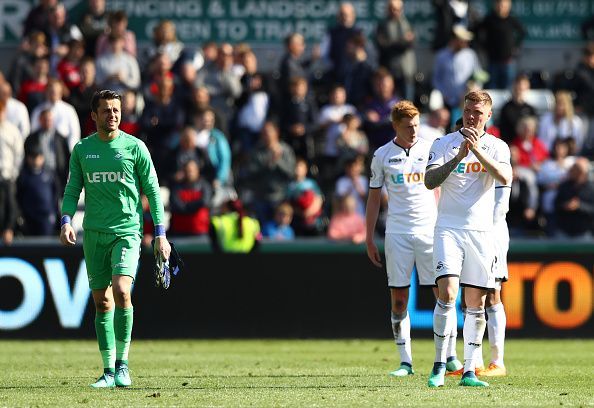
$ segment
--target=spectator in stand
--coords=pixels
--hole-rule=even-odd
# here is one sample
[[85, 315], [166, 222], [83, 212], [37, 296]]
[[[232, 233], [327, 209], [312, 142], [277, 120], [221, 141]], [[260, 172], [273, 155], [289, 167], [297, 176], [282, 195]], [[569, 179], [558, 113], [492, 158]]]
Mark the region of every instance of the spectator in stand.
[[2, 243], [9, 246], [13, 240], [17, 208], [15, 193], [15, 182], [23, 160], [23, 138], [17, 128], [5, 118], [6, 106], [0, 102], [0, 156], [3, 160], [0, 160], [0, 231]]
[[217, 60], [219, 48], [216, 42], [212, 41], [208, 41], [202, 44], [202, 52], [201, 52], [204, 59], [204, 65], [215, 62]]
[[549, 158], [548, 150], [544, 143], [538, 138], [536, 133], [538, 122], [535, 117], [523, 117], [518, 123], [516, 132], [516, 136], [512, 142], [512, 146], [517, 148], [519, 153], [517, 165], [528, 168], [536, 172], [538, 172], [542, 163]]
[[35, 131], [26, 139], [25, 143], [29, 143], [33, 146], [40, 146], [44, 167], [50, 171], [55, 178], [58, 197], [62, 197], [67, 180], [69, 171], [70, 151], [68, 145], [67, 138], [55, 129], [52, 110], [48, 107], [40, 112], [39, 121], [41, 127]]
[[575, 70], [576, 109], [582, 114], [587, 122], [587, 127], [588, 131], [581, 154], [586, 156], [591, 159], [594, 159], [594, 41], [584, 47], [582, 59]]
[[110, 89], [120, 94], [129, 89], [134, 90], [139, 89], [141, 83], [140, 68], [136, 59], [124, 50], [124, 38], [110, 36], [110, 47], [111, 51], [108, 51], [96, 59], [96, 81], [99, 87], [103, 89]]
[[584, 125], [582, 119], [575, 114], [571, 93], [568, 91], [557, 91], [555, 94], [555, 105], [552, 111], [546, 112], [540, 117], [538, 135], [550, 152], [556, 139], [571, 139], [573, 143], [569, 144], [572, 149], [568, 154], [573, 155], [580, 152], [584, 143], [585, 133]]
[[364, 156], [358, 155], [347, 160], [344, 165], [344, 175], [338, 178], [335, 185], [334, 194], [336, 196], [351, 196], [354, 198], [356, 206], [355, 207], [356, 212], [364, 217], [368, 190], [368, 178], [363, 174], [364, 166]]
[[30, 132], [30, 121], [28, 112], [26, 106], [20, 101], [12, 97], [12, 89], [9, 83], [5, 81], [0, 72], [0, 104], [4, 104], [6, 111], [6, 119], [11, 123], [16, 126], [23, 138], [26, 138]]
[[178, 132], [182, 127], [185, 119], [183, 110], [177, 100], [174, 99], [174, 86], [172, 78], [165, 76], [158, 84], [157, 93], [156, 98], [147, 100], [140, 119], [141, 135], [141, 139], [145, 140], [152, 157], [158, 177], [164, 181], [167, 169], [167, 163], [171, 153], [178, 141]]
[[203, 86], [198, 86], [193, 88], [192, 97], [192, 106], [189, 112], [187, 123], [188, 124], [192, 125], [194, 120], [195, 115], [200, 113], [207, 109], [212, 110], [215, 116], [215, 128], [220, 130], [225, 135], [229, 134], [228, 127], [229, 119], [224, 113], [210, 105], [210, 94], [207, 87]]
[[242, 87], [240, 79], [232, 70], [233, 64], [233, 48], [231, 44], [225, 43], [220, 45], [218, 52], [216, 61], [206, 65], [198, 72], [196, 86], [205, 86], [209, 92], [212, 106], [221, 112], [226, 117], [231, 119], [234, 115], [235, 100], [240, 97], [242, 91]]
[[309, 85], [305, 77], [293, 77], [290, 82], [290, 91], [287, 97], [282, 99], [283, 108], [280, 116], [281, 132], [284, 141], [290, 145], [297, 156], [303, 157], [310, 161], [314, 160], [314, 130], [316, 123], [318, 113], [316, 103], [310, 92], [308, 92]]
[[345, 88], [341, 85], [336, 85], [331, 88], [328, 104], [322, 107], [319, 113], [318, 120], [319, 131], [323, 136], [323, 149], [322, 154], [317, 157], [319, 162], [321, 177], [325, 180], [335, 180], [336, 170], [336, 160], [338, 156], [338, 150], [336, 142], [340, 136], [339, 126], [345, 114], [357, 114], [357, 110], [353, 105], [346, 103], [346, 95]]
[[184, 44], [177, 39], [175, 22], [169, 20], [162, 20], [153, 28], [153, 41], [152, 45], [145, 49], [144, 53], [140, 61], [145, 64], [153, 60], [158, 54], [166, 54], [171, 62], [173, 71], [175, 71], [177, 66], [177, 62], [182, 61], [182, 57], [184, 50]]
[[182, 177], [179, 181], [173, 182], [171, 186], [170, 203], [171, 218], [168, 234], [175, 236], [192, 236], [207, 235], [209, 228], [209, 207], [212, 196], [212, 190], [209, 182], [201, 177], [199, 164], [196, 160], [190, 159], [183, 164], [181, 169]]
[[418, 131], [419, 137], [432, 142], [437, 139], [450, 132], [448, 130], [450, 126], [450, 112], [444, 107], [432, 110], [428, 115], [427, 122], [420, 125]]
[[536, 175], [532, 169], [518, 165], [519, 152], [517, 146], [510, 146], [511, 157], [512, 175], [513, 173], [510, 199], [509, 210], [506, 218], [507, 220], [511, 236], [518, 237], [526, 236], [532, 231], [538, 230], [536, 213], [538, 209], [539, 197], [539, 192], [536, 180]]
[[522, 24], [515, 16], [511, 14], [512, 4], [512, 0], [494, 0], [493, 4], [493, 8], [481, 22], [476, 29], [477, 37], [477, 41], [486, 53], [488, 61], [488, 66], [489, 80], [485, 86], [489, 89], [509, 89], [512, 85], [514, 79], [516, 75], [517, 65], [517, 60], [526, 32]]
[[15, 93], [18, 94], [24, 81], [31, 80], [36, 76], [34, 67], [36, 59], [47, 57], [49, 51], [45, 34], [40, 31], [34, 31], [24, 38], [16, 55], [11, 64], [8, 76], [8, 79]]
[[247, 51], [241, 55], [240, 59], [244, 68], [244, 73], [241, 79], [242, 93], [236, 102], [236, 113], [233, 136], [234, 152], [240, 159], [246, 157], [256, 144], [263, 125], [268, 116], [270, 105], [270, 98], [268, 94], [264, 75], [258, 71], [257, 60], [255, 54], [251, 51]]
[[197, 77], [197, 71], [192, 61], [190, 60], [185, 60], [180, 65], [178, 80], [175, 89], [175, 97], [180, 103], [186, 113], [186, 121], [191, 120], [190, 115], [195, 101], [193, 101], [195, 89], [194, 85]]
[[143, 96], [145, 100], [155, 99], [157, 96], [160, 83], [166, 78], [173, 80], [175, 85], [177, 79], [172, 70], [172, 62], [167, 54], [163, 53], [164, 54], [157, 54], [144, 69], [141, 73], [143, 88]]
[[356, 18], [356, 13], [353, 4], [349, 2], [344, 2], [340, 4], [336, 19], [336, 24], [329, 28], [320, 45], [320, 52], [323, 59], [329, 67], [328, 72], [328, 80], [340, 84], [344, 84], [345, 80], [347, 54], [346, 56], [347, 41], [352, 37], [362, 32], [361, 29], [355, 26]]
[[541, 194], [540, 208], [546, 222], [545, 230], [548, 236], [554, 236], [557, 230], [557, 226], [554, 203], [558, 188], [561, 182], [564, 181], [571, 166], [575, 163], [576, 157], [570, 154], [572, 143], [570, 139], [557, 138], [553, 143], [550, 151], [551, 155], [550, 159], [543, 162], [540, 169], [537, 174], [537, 180]]
[[594, 186], [590, 178], [591, 165], [588, 159], [583, 157], [578, 157], [569, 171], [567, 180], [560, 184], [555, 201], [555, 205], [558, 229], [557, 236], [562, 238], [585, 239], [592, 239], [592, 229], [594, 225]]
[[[89, 102], [94, 94], [98, 89], [95, 78], [96, 74], [95, 63], [93, 59], [89, 57], [84, 57], [80, 64], [80, 84], [76, 87], [72, 89], [66, 100], [72, 105], [77, 113], [83, 137], [95, 132], [96, 126], [91, 117], [91, 110]], [[125, 130], [120, 126], [121, 130]]]
[[218, 129], [214, 127], [215, 121], [215, 115], [213, 110], [208, 108], [197, 114], [195, 118], [195, 125], [197, 133], [196, 142], [197, 147], [206, 151], [209, 163], [212, 168], [212, 172], [210, 182], [212, 183], [214, 194], [212, 201], [212, 206], [213, 210], [218, 210], [225, 200], [237, 195], [233, 186], [233, 175], [231, 171], [232, 165], [232, 159], [230, 145], [225, 135]]
[[461, 25], [467, 28], [475, 26], [479, 16], [477, 11], [472, 6], [468, 0], [432, 0], [434, 11], [436, 18], [436, 25], [433, 32], [434, 34], [432, 44], [433, 51], [437, 51], [446, 46], [451, 35], [453, 28], [457, 25]]
[[414, 30], [404, 14], [404, 2], [401, 0], [388, 0], [386, 10], [386, 18], [380, 21], [376, 29], [376, 45], [378, 49], [379, 57], [379, 64], [388, 69], [395, 79], [398, 89], [402, 90], [402, 94], [406, 100], [414, 100], [414, 76], [417, 71], [416, 55], [414, 50], [415, 40]]
[[287, 199], [287, 188], [294, 176], [295, 164], [295, 158], [294, 153], [290, 147], [280, 139], [279, 128], [273, 122], [267, 121], [262, 128], [260, 144], [253, 150], [245, 165], [240, 168], [245, 189], [242, 193], [253, 198], [251, 205], [255, 212], [259, 221], [264, 224], [272, 218], [274, 208]]
[[18, 92], [18, 99], [25, 104], [30, 114], [40, 103], [44, 102], [46, 90], [49, 80], [49, 59], [46, 57], [39, 57], [34, 61], [33, 70], [34, 74], [32, 78], [23, 81], [21, 87]]
[[395, 88], [394, 80], [390, 73], [384, 68], [380, 68], [374, 73], [373, 80], [373, 88], [374, 92], [372, 100], [365, 106], [363, 116], [363, 127], [368, 138], [370, 146], [372, 151], [383, 145], [393, 138], [394, 132], [391, 120], [391, 111], [393, 107], [400, 99]]
[[31, 236], [50, 236], [55, 233], [58, 215], [58, 189], [54, 172], [44, 164], [43, 150], [38, 141], [28, 138], [25, 144], [25, 161], [17, 180], [16, 187], [16, 197], [24, 223], [24, 235]]
[[373, 92], [372, 81], [374, 70], [368, 59], [368, 55], [365, 47], [366, 41], [365, 37], [362, 33], [351, 36], [346, 43], [346, 59], [344, 63], [344, 85], [347, 96], [347, 102], [361, 110], [371, 97]]
[[342, 123], [339, 128], [341, 132], [340, 136], [337, 142], [339, 162], [343, 162], [349, 158], [358, 155], [366, 156], [369, 152], [369, 145], [366, 134], [361, 129], [361, 120], [357, 115], [349, 114], [345, 114], [343, 118]]
[[308, 162], [303, 158], [297, 158], [295, 163], [294, 180], [290, 182], [287, 192], [287, 199], [293, 207], [294, 211], [292, 224], [295, 231], [298, 236], [319, 236], [323, 228], [323, 213], [324, 199], [321, 191], [316, 181], [308, 176]]
[[31, 8], [23, 24], [23, 36], [27, 36], [34, 31], [44, 31], [48, 27], [50, 10], [58, 4], [58, 0], [39, 0], [39, 4]]
[[305, 50], [305, 42], [303, 37], [301, 34], [293, 32], [286, 37], [284, 42], [286, 51], [281, 60], [279, 68], [279, 78], [278, 80], [279, 92], [282, 101], [291, 96], [291, 84], [294, 78], [305, 78], [307, 81], [308, 75], [307, 70], [311, 62], [310, 60], [305, 60], [302, 58]]
[[450, 110], [460, 105], [465, 94], [467, 83], [470, 79], [484, 80], [484, 72], [481, 67], [477, 53], [467, 45], [473, 38], [473, 34], [460, 24], [453, 27], [453, 32], [447, 46], [439, 50], [434, 57], [432, 83], [434, 88], [441, 92], [446, 106]]
[[41, 125], [39, 120], [41, 112], [49, 108], [52, 112], [54, 126], [58, 132], [67, 138], [69, 148], [71, 152], [74, 146], [81, 138], [81, 128], [77, 113], [72, 105], [62, 100], [65, 88], [63, 83], [60, 80], [51, 78], [48, 82], [46, 90], [46, 100], [35, 108], [31, 116], [31, 124], [32, 131], [39, 129]]
[[517, 124], [521, 118], [529, 116], [536, 117], [537, 115], [536, 109], [525, 101], [526, 95], [530, 88], [530, 78], [525, 74], [519, 74], [515, 79], [512, 88], [512, 98], [502, 106], [499, 119], [499, 127], [502, 140], [509, 144], [515, 138]]
[[124, 50], [134, 57], [138, 56], [137, 55], [136, 35], [133, 31], [128, 30], [128, 17], [124, 10], [115, 10], [117, 11], [110, 12], [107, 18], [107, 22], [108, 26], [105, 32], [98, 37], [96, 47], [95, 56], [99, 57], [110, 50], [109, 37], [124, 37]]
[[57, 66], [57, 76], [65, 85], [68, 89], [69, 92], [80, 85], [81, 80], [80, 69], [80, 64], [85, 54], [84, 42], [82, 40], [72, 39], [68, 43], [68, 52], [60, 61]]
[[81, 18], [80, 29], [84, 37], [86, 46], [85, 49], [85, 54], [90, 57], [94, 58], [95, 56], [97, 41], [101, 34], [105, 33], [108, 27], [108, 14], [106, 11], [106, 4], [105, 0], [88, 0], [87, 5], [87, 9]]
[[350, 195], [339, 196], [334, 200], [336, 201], [335, 208], [330, 219], [327, 236], [330, 240], [339, 241], [349, 241], [359, 245], [365, 241], [366, 233], [366, 229], [364, 216], [357, 211], [357, 204], [355, 199]]
[[132, 90], [125, 90], [122, 96], [122, 107], [121, 120], [119, 129], [133, 136], [139, 137], [141, 133], [139, 122], [138, 103], [138, 97], [136, 92]]
[[293, 208], [288, 202], [283, 202], [276, 207], [274, 214], [274, 218], [265, 224], [262, 229], [262, 236], [275, 241], [284, 241], [293, 240], [295, 237], [295, 233], [291, 225], [293, 214]]
[[183, 128], [180, 137], [180, 142], [171, 155], [170, 166], [167, 178], [178, 184], [182, 179], [184, 174], [182, 170], [184, 164], [190, 160], [197, 161], [201, 177], [211, 183], [214, 178], [214, 170], [210, 162], [207, 149], [208, 147], [204, 148], [198, 147], [197, 142], [199, 137], [197, 132], [192, 126], [187, 126]]
[[70, 41], [74, 39], [80, 41], [84, 40], [82, 33], [77, 26], [67, 21], [66, 9], [63, 3], [58, 3], [50, 9], [49, 19], [49, 23], [45, 31], [46, 36], [48, 40], [50, 55], [50, 72], [52, 76], [56, 74], [57, 65], [60, 60], [68, 53]]

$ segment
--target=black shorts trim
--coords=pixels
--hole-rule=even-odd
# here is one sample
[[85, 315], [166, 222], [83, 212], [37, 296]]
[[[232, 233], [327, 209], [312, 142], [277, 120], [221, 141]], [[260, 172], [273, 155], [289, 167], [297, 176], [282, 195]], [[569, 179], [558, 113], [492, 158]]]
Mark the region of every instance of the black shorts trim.
[[410, 283], [409, 285], [403, 286], [388, 286], [388, 288], [393, 289], [407, 289], [411, 287]]
[[460, 283], [461, 288], [462, 287], [466, 287], [479, 289], [489, 291], [493, 291], [496, 289], [494, 288], [490, 288], [474, 285], [462, 283]]
[[384, 186], [378, 187], [374, 187], [370, 186], [367, 188], [372, 189], [382, 189], [383, 187]]
[[419, 284], [420, 287], [430, 287], [432, 288], [437, 287], [437, 284]]
[[450, 277], [457, 277], [459, 280], [459, 275], [453, 274], [447, 274], [439, 276], [435, 279], [435, 286], [437, 286], [437, 281], [443, 278]]

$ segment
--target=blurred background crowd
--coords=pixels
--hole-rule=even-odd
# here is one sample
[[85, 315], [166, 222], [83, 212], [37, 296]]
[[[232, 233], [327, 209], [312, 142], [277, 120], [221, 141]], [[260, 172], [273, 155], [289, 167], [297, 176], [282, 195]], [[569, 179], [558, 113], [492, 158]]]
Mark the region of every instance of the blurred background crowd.
[[[508, 223], [512, 237], [590, 238], [594, 224], [594, 187], [590, 177], [594, 148], [594, 17], [582, 23], [583, 49], [580, 63], [547, 79], [518, 69], [517, 60], [527, 33], [520, 20], [512, 14], [512, 0], [494, 0], [488, 13], [479, 19], [465, 0], [433, 0], [435, 24], [430, 75], [422, 75], [417, 64], [415, 27], [406, 19], [406, 3], [401, 0], [386, 0], [385, 15], [369, 37], [358, 27], [355, 7], [344, 1], [320, 44], [306, 44], [302, 35], [292, 32], [284, 38], [284, 54], [273, 69], [263, 71], [250, 43], [220, 43], [184, 44], [177, 38], [175, 22], [163, 19], [154, 28], [151, 46], [137, 47], [136, 34], [128, 28], [128, 17], [123, 10], [106, 10], [105, 0], [89, 0], [86, 13], [77, 22], [69, 19], [64, 5], [56, 0], [39, 0], [22, 23], [22, 42], [0, 77], [0, 227], [3, 243], [10, 244], [15, 236], [57, 235], [59, 205], [67, 177], [70, 152], [79, 140], [95, 131], [90, 115], [90, 99], [95, 90], [108, 88], [122, 93], [122, 130], [145, 141], [154, 160], [168, 216], [168, 231], [171, 236], [199, 236], [208, 234], [210, 220], [231, 199], [239, 198], [248, 212], [259, 221], [264, 237], [277, 240], [325, 236], [334, 240], [364, 241], [369, 162], [374, 150], [394, 137], [389, 115], [393, 104], [402, 99], [413, 100], [423, 113], [419, 136], [431, 140], [452, 130], [461, 113], [462, 96], [471, 89], [489, 89], [494, 101], [494, 113], [488, 131], [510, 144], [514, 174]], [[150, 241], [151, 221], [146, 211], [146, 241]]]

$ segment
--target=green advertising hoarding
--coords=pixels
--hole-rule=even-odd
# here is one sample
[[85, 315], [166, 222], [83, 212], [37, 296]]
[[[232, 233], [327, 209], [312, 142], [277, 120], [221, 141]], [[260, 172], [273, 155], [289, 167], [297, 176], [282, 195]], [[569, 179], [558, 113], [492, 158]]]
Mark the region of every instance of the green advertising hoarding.
[[[296, 31], [302, 33], [310, 44], [320, 41], [328, 25], [333, 23], [340, 1], [308, 0], [107, 0], [107, 9], [112, 10], [121, 9], [126, 11], [129, 17], [129, 26], [135, 32], [140, 43], [151, 41], [153, 27], [162, 19], [171, 19], [176, 23], [178, 36], [181, 41], [191, 44], [199, 44], [207, 40], [236, 42], [249, 42], [255, 45], [275, 46], [290, 32]], [[528, 32], [526, 45], [539, 46], [555, 43], [575, 44], [581, 42], [580, 25], [594, 14], [594, 0], [513, 0], [513, 13], [522, 21]], [[0, 44], [12, 45], [19, 41], [21, 24], [32, 4], [37, 4], [37, 0], [0, 0]], [[414, 27], [420, 45], [428, 45], [433, 37], [434, 11], [431, 0], [407, 0], [405, 4], [405, 12]], [[368, 34], [374, 30], [376, 24], [385, 14], [386, 0], [370, 0], [366, 1], [352, 1], [357, 11], [357, 24]], [[71, 19], [75, 23], [86, 8], [87, 0], [64, 0]], [[470, 0], [471, 4], [482, 16], [488, 11], [492, 0]]]

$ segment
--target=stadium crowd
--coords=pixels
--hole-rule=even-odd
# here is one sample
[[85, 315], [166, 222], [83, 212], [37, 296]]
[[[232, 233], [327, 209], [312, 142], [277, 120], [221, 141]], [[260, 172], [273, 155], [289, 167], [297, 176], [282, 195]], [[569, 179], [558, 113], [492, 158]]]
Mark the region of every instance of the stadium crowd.
[[[207, 235], [209, 220], [229, 198], [238, 197], [259, 221], [270, 240], [319, 235], [362, 243], [365, 235], [365, 206], [369, 182], [369, 164], [373, 151], [395, 137], [389, 114], [394, 104], [403, 99], [414, 101], [424, 114], [419, 136], [431, 141], [452, 130], [461, 113], [461, 99], [468, 90], [481, 88], [499, 92], [509, 89], [511, 97], [499, 104], [487, 131], [510, 144], [514, 174], [508, 222], [512, 237], [591, 237], [594, 224], [594, 186], [590, 177], [594, 148], [594, 21], [583, 22], [583, 59], [570, 74], [560, 73], [547, 82], [516, 67], [526, 33], [520, 21], [511, 14], [511, 0], [494, 0], [492, 10], [482, 18], [476, 17], [466, 1], [434, 0], [436, 24], [431, 80], [422, 81], [416, 64], [414, 28], [406, 18], [403, 0], [387, 0], [385, 19], [379, 22], [373, 37], [366, 38], [357, 24], [354, 6], [343, 2], [323, 41], [307, 51], [303, 36], [294, 32], [285, 37], [285, 53], [275, 69], [266, 73], [259, 68], [257, 55], [248, 44], [206, 42], [196, 47], [178, 41], [175, 24], [165, 19], [154, 28], [152, 45], [140, 49], [124, 11], [105, 11], [105, 0], [88, 0], [88, 12], [77, 23], [69, 20], [64, 5], [55, 0], [40, 0], [23, 22], [23, 40], [8, 69], [0, 74], [0, 228], [4, 244], [11, 244], [14, 235], [37, 236], [58, 234], [59, 200], [63, 195], [71, 149], [79, 140], [95, 131], [88, 102], [97, 89], [112, 89], [123, 95], [121, 129], [145, 141], [152, 155], [170, 217], [168, 233], [173, 236]], [[531, 87], [548, 89], [554, 93], [554, 106], [541, 112], [525, 98]], [[429, 93], [439, 96], [437, 105], [427, 103]], [[147, 241], [152, 230], [147, 212]]]

